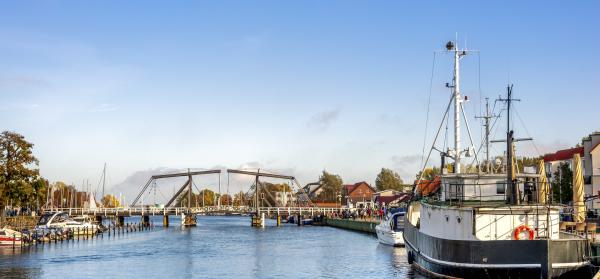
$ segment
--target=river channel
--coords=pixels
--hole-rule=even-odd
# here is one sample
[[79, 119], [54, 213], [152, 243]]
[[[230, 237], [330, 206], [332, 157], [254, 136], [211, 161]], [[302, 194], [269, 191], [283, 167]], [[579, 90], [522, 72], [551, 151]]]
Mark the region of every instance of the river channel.
[[[327, 227], [285, 225], [277, 228], [273, 222], [267, 222], [267, 227], [263, 229], [250, 228], [250, 217], [232, 217], [198, 216], [198, 228], [182, 228], [176, 223], [180, 220], [172, 218], [170, 228], [160, 228], [162, 218], [152, 218], [156, 228], [150, 231], [137, 232], [114, 236], [105, 235], [92, 239], [33, 246], [22, 249], [0, 248], [0, 278], [49, 278], [53, 279], [74, 278], [423, 278], [406, 263], [406, 250], [378, 244], [376, 237], [368, 234]], [[139, 222], [133, 218], [125, 222]]]

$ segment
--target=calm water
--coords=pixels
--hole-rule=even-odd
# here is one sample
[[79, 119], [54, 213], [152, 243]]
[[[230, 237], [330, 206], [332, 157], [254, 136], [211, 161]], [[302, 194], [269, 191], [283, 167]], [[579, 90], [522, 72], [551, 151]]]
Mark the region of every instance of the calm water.
[[[268, 222], [265, 229], [250, 228], [250, 217], [211, 217], [199, 216], [197, 228], [182, 229], [177, 225], [178, 220], [172, 218], [170, 227], [166, 229], [159, 227], [152, 231], [132, 233], [115, 237], [106, 235], [96, 239], [32, 247], [16, 253], [11, 249], [0, 250], [0, 278], [193, 278], [391, 278], [422, 278], [414, 273], [406, 261], [406, 251], [402, 248], [395, 248], [378, 244], [376, 236], [327, 227], [299, 227], [292, 225], [277, 227]], [[162, 220], [158, 218], [151, 220], [156, 224], [161, 224]], [[138, 222], [133, 218], [125, 222]]]

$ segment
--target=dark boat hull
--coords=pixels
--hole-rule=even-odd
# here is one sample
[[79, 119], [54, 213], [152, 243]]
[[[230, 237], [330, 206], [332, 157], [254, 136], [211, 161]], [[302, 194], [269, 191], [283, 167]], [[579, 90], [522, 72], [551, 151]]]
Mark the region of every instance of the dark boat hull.
[[483, 241], [473, 241], [451, 240], [437, 238], [422, 233], [408, 222], [406, 222], [404, 233], [408, 261], [419, 269], [436, 276], [454, 278], [592, 278], [597, 270], [588, 260], [590, 255], [589, 242], [583, 239], [571, 240]]

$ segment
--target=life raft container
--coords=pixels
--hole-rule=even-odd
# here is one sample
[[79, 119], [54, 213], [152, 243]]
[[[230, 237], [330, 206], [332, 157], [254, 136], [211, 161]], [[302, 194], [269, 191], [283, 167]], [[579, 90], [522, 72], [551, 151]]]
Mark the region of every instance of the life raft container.
[[524, 231], [527, 231], [529, 240], [533, 240], [534, 238], [534, 230], [529, 227], [530, 226], [525, 225], [521, 225], [514, 230], [514, 239], [516, 240], [520, 240], [521, 233]]

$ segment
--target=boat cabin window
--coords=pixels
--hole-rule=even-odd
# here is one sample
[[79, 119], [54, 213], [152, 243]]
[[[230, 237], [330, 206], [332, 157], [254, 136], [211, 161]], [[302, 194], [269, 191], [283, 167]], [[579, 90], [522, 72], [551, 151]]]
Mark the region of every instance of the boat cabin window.
[[56, 222], [63, 222], [67, 221], [68, 217], [68, 215], [64, 213], [62, 214], [60, 214], [55, 217], [55, 220], [52, 221]]
[[449, 185], [448, 198], [452, 200], [462, 200], [463, 196], [463, 191], [464, 185], [462, 184], [451, 184]]
[[48, 222], [54, 214], [43, 214], [40, 218], [39, 222], [37, 223], [40, 225], [44, 225], [48, 223]]
[[0, 231], [0, 235], [6, 235], [6, 232], [4, 231]]
[[401, 231], [403, 227], [403, 222], [405, 214], [403, 213], [399, 213], [401, 214], [396, 214], [393, 216], [392, 225], [392, 230], [395, 231]]

